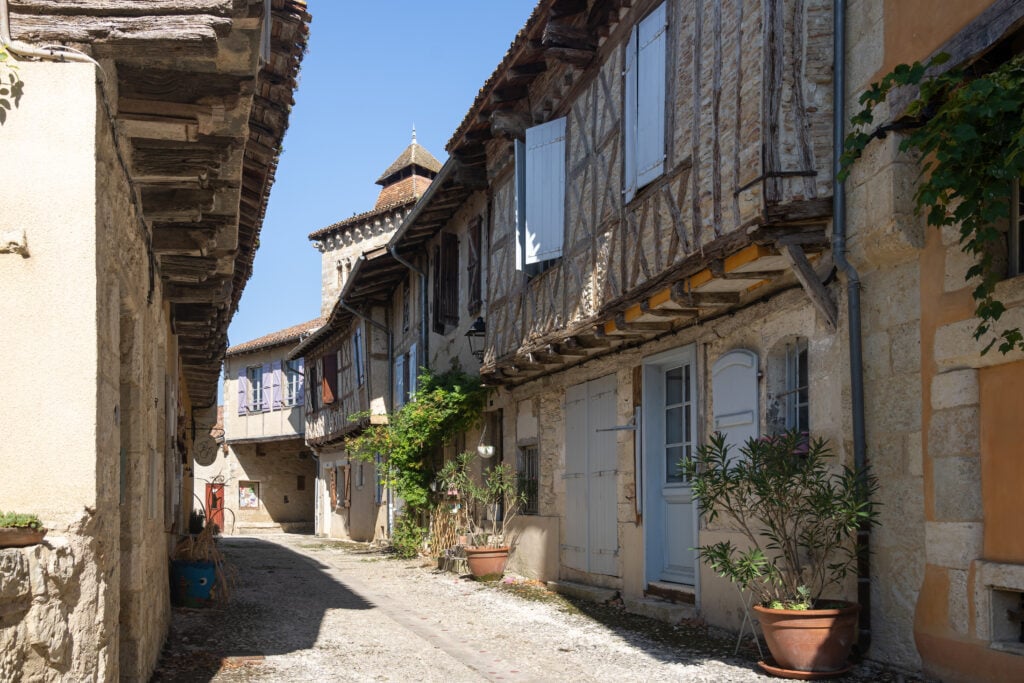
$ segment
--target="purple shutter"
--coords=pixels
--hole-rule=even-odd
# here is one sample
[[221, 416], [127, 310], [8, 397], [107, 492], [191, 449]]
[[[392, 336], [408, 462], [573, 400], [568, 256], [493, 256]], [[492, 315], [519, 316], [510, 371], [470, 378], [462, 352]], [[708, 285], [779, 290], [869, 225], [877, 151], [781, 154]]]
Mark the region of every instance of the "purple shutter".
[[272, 373], [271, 378], [272, 404], [272, 410], [279, 410], [283, 408], [282, 385], [282, 364], [280, 360], [271, 362]]
[[263, 384], [262, 391], [262, 409], [265, 411], [271, 411], [271, 393], [269, 384], [272, 380], [272, 372], [270, 364], [264, 364], [262, 368], [262, 380]]
[[238, 378], [237, 382], [238, 386], [238, 414], [243, 417], [247, 411], [247, 404], [246, 397], [247, 393], [246, 388], [247, 379], [245, 366], [238, 369]]
[[304, 387], [305, 383], [304, 364], [304, 359], [302, 358], [297, 359], [298, 365], [298, 384], [296, 405], [300, 405], [304, 404]]

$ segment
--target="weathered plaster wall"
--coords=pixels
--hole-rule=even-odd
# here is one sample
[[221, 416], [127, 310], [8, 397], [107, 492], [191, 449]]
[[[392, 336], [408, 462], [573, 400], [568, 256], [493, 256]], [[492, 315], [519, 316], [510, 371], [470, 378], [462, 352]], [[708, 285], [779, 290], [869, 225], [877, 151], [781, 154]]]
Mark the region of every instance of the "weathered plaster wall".
[[[284, 372], [285, 358], [292, 345], [263, 349], [249, 353], [233, 355], [226, 359], [224, 367], [224, 422], [225, 436], [228, 441], [275, 438], [294, 436], [301, 437], [304, 432], [304, 405], [288, 406], [268, 411], [246, 411], [240, 415], [239, 410], [238, 373], [252, 366], [262, 366], [276, 361], [281, 363], [281, 393], [282, 399], [286, 396], [285, 387], [286, 376]], [[269, 391], [271, 378], [264, 376], [264, 391]]]

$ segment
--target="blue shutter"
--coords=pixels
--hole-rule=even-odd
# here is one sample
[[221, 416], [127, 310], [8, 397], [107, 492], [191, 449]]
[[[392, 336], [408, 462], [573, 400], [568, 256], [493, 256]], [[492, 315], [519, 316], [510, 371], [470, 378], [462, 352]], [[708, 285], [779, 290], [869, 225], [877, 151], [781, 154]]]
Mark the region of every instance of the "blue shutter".
[[740, 447], [744, 446], [749, 439], [759, 438], [759, 413], [758, 356], [750, 350], [738, 349], [729, 352], [720, 357], [712, 367], [712, 390], [714, 430], [724, 434], [732, 456], [738, 456]]
[[281, 410], [283, 406], [282, 387], [282, 365], [280, 360], [271, 362], [271, 385], [270, 387], [272, 399], [271, 410]]
[[394, 407], [397, 409], [404, 405], [404, 375], [405, 359], [403, 355], [399, 355], [395, 361], [395, 386]]
[[409, 394], [411, 398], [415, 394], [418, 385], [417, 378], [418, 369], [419, 365], [417, 355], [417, 343], [411, 343], [409, 351]]
[[631, 31], [625, 54], [624, 81], [625, 95], [623, 117], [624, 159], [624, 187], [623, 191], [625, 204], [631, 201], [635, 194], [637, 187], [637, 169], [636, 165], [637, 141], [637, 25]]
[[637, 136], [636, 161], [637, 187], [641, 187], [663, 174], [665, 166], [665, 110], [666, 56], [666, 6], [664, 2], [639, 23], [637, 33]]
[[239, 368], [237, 377], [238, 391], [238, 415], [243, 416], [247, 413], [247, 380], [246, 369], [244, 366]]
[[298, 385], [297, 390], [296, 405], [300, 405], [304, 404], [305, 392], [304, 385], [305, 387], [305, 380], [304, 359], [302, 358], [297, 359]]
[[566, 118], [562, 117], [526, 130], [526, 220], [524, 242], [524, 263], [528, 265], [560, 257], [562, 253], [565, 228], [565, 160]]
[[514, 143], [515, 173], [515, 211], [516, 233], [515, 267], [520, 271], [524, 269], [526, 225], [526, 147], [524, 142], [517, 139]]

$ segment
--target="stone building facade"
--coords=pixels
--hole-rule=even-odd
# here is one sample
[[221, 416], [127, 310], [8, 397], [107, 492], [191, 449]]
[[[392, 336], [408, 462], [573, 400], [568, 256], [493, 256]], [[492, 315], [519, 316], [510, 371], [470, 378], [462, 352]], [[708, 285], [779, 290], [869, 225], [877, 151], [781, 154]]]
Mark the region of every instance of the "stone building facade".
[[[190, 3], [163, 3], [160, 7], [94, 4], [69, 12], [32, 3], [10, 3], [10, 26], [0, 27], [0, 42], [14, 61], [26, 90], [0, 129], [5, 158], [16, 171], [1, 186], [2, 218], [0, 341], [12, 369], [11, 385], [24, 388], [0, 398], [6, 436], [0, 448], [2, 509], [37, 513], [50, 531], [41, 545], [0, 551], [0, 680], [145, 680], [155, 665], [170, 620], [168, 561], [176, 536], [185, 531], [192, 487], [189, 472], [194, 448], [214, 422], [216, 382], [228, 324], [247, 279], [282, 137], [309, 19], [300, 0], [280, 2], [209, 3], [203, 13]], [[75, 53], [36, 45], [74, 45]]]

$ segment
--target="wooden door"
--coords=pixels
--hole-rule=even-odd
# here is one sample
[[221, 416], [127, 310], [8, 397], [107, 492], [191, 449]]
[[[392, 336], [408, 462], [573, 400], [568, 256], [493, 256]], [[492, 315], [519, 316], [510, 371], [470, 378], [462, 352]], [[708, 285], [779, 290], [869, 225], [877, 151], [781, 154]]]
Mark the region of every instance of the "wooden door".
[[224, 531], [224, 485], [208, 483], [206, 486], [206, 502], [205, 500], [207, 519], [207, 523], [216, 525], [219, 530]]

